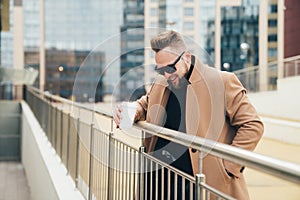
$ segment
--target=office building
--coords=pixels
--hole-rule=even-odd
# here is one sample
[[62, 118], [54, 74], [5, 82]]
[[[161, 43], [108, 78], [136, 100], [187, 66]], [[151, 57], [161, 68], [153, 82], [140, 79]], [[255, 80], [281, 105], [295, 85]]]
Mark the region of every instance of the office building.
[[284, 58], [295, 56], [300, 54], [300, 25], [299, 21], [300, 17], [300, 1], [296, 0], [287, 0], [289, 1], [285, 1], [284, 5], [285, 7], [283, 8], [285, 13], [284, 22], [284, 29], [285, 33], [284, 40]]
[[268, 62], [276, 61], [277, 60], [278, 52], [277, 54], [278, 43], [277, 39], [278, 33], [278, 27], [277, 29], [278, 23], [278, 0], [271, 0], [269, 1], [268, 18]]
[[[248, 2], [239, 7], [222, 7], [221, 10], [221, 70], [226, 70], [233, 71], [244, 68], [247, 66], [251, 66], [258, 65], [258, 23], [259, 5], [254, 2]], [[208, 23], [208, 30], [207, 35], [206, 48], [209, 54], [213, 55], [215, 48], [215, 21], [211, 19]]]
[[123, 24], [121, 27], [121, 61], [120, 74], [121, 78], [119, 82], [120, 91], [119, 100], [134, 100], [138, 98], [145, 93], [144, 88], [144, 48], [144, 0], [124, 0], [123, 4]]
[[[44, 1], [45, 50], [46, 54], [54, 50], [69, 51], [70, 55], [73, 52], [100, 52], [105, 55], [105, 64], [101, 63], [105, 69], [105, 74], [102, 74], [101, 80], [103, 80], [103, 93], [108, 95], [112, 93], [119, 78], [116, 74], [120, 74], [120, 58], [113, 62], [112, 61], [120, 56], [120, 47], [120, 39], [111, 39], [113, 35], [119, 37], [123, 11], [122, 9], [122, 0], [113, 0], [108, 2], [98, 1], [52, 0], [50, 1]], [[24, 49], [24, 66], [32, 66], [39, 70], [39, 55], [41, 40], [40, 33], [40, 17], [41, 11], [40, 4], [41, 0], [26, 0], [21, 3], [23, 13]], [[14, 21], [13, 12], [11, 11], [11, 31], [7, 33], [2, 33], [3, 38], [2, 41], [2, 65], [13, 66], [13, 23]], [[12, 0], [10, 2], [11, 5], [10, 10], [14, 8]], [[86, 54], [86, 60], [93, 59], [88, 57], [90, 54]], [[47, 73], [44, 78], [47, 80]]]

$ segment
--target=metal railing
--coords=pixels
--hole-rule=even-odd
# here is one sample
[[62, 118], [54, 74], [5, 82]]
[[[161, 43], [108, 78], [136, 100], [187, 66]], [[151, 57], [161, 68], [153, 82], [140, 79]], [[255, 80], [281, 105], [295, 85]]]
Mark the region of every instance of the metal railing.
[[[247, 90], [251, 92], [258, 92], [259, 90], [259, 75], [260, 77], [259, 70], [259, 66], [252, 66], [254, 67], [249, 67], [239, 70], [234, 71], [234, 72]], [[283, 60], [283, 78], [288, 77], [295, 76], [299, 76], [300, 74], [300, 55], [292, 57]], [[277, 88], [278, 70], [281, 70], [278, 61], [276, 61], [268, 63], [267, 70], [267, 87], [265, 87], [269, 90], [276, 90]]]
[[[42, 92], [31, 87], [26, 90], [26, 100], [30, 106], [53, 146], [75, 182], [77, 187], [86, 199], [161, 199], [170, 199], [180, 193], [187, 199], [210, 199], [213, 195], [220, 199], [233, 199], [205, 183], [205, 174], [201, 173], [202, 160], [203, 154], [209, 154], [280, 178], [300, 185], [300, 166], [295, 164], [272, 158], [202, 138], [196, 138], [186, 134], [143, 122], [139, 122], [131, 129], [144, 138], [145, 134], [151, 134], [195, 149], [200, 152], [200, 173], [193, 177], [145, 153], [144, 146], [136, 146], [124, 139], [117, 138], [116, 129], [110, 112], [93, 108]], [[176, 183], [172, 189], [170, 182]], [[101, 123], [94, 123], [99, 119]]]

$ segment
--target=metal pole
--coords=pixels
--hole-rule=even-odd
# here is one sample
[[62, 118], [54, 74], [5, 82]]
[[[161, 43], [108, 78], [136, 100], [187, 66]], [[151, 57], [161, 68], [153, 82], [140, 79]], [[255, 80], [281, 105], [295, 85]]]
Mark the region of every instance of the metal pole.
[[110, 193], [113, 192], [113, 181], [111, 181], [115, 178], [114, 177], [112, 173], [113, 173], [112, 167], [113, 169], [113, 154], [114, 154], [112, 142], [113, 137], [112, 139], [113, 134], [111, 131], [109, 134], [109, 146], [108, 157], [109, 161], [108, 172], [108, 184], [107, 195], [108, 193], [107, 200], [108, 200], [112, 199], [113, 195]]
[[57, 118], [58, 120], [58, 114], [57, 116], [58, 112], [58, 108], [56, 106], [55, 109], [55, 113], [54, 128], [55, 128], [54, 131], [54, 136], [53, 141], [54, 139], [53, 146], [54, 150], [55, 148], [55, 153], [57, 153], [57, 142], [58, 134], [57, 136], [58, 132], [58, 125], [57, 120], [58, 122]]
[[199, 151], [199, 173], [202, 173], [203, 171], [203, 152], [201, 151]]
[[61, 135], [60, 140], [61, 140], [60, 143], [60, 154], [61, 160], [62, 162], [63, 152], [63, 106], [62, 108], [61, 113], [61, 117], [60, 124], [61, 122], [60, 127], [60, 132], [61, 134], [60, 137]]
[[69, 165], [69, 157], [70, 149], [69, 151], [70, 141], [70, 123], [71, 113], [68, 113], [68, 121], [67, 128], [68, 126], [67, 131], [67, 148], [66, 163], [67, 173], [69, 173], [69, 167], [68, 169]]
[[93, 172], [93, 167], [94, 161], [93, 163], [94, 147], [94, 123], [91, 124], [90, 146], [90, 156], [89, 160], [90, 158], [89, 166], [90, 164], [89, 169], [89, 192], [88, 199], [91, 200], [92, 198], [93, 191], [92, 190], [93, 175], [92, 170]]
[[51, 143], [52, 137], [53, 123], [52, 124], [53, 116], [53, 105], [52, 101], [53, 101], [51, 97], [50, 102], [50, 129], [48, 137], [49, 142]]
[[80, 130], [80, 112], [79, 110], [79, 115], [77, 121], [77, 130], [76, 145], [76, 161], [75, 172], [76, 188], [78, 188], [78, 173], [79, 157], [79, 144], [80, 136], [79, 138]]
[[145, 187], [144, 177], [146, 174], [145, 170], [144, 169], [144, 158], [143, 154], [145, 151], [145, 146], [144, 148], [143, 146], [139, 148], [139, 162], [138, 160], [139, 167], [139, 171], [138, 184], [139, 182], [138, 191], [138, 199], [144, 199], [144, 185]]
[[196, 198], [194, 199], [204, 200], [205, 198], [205, 190], [202, 186], [201, 184], [205, 183], [205, 175], [201, 173], [202, 174], [196, 174], [196, 191], [195, 196]]

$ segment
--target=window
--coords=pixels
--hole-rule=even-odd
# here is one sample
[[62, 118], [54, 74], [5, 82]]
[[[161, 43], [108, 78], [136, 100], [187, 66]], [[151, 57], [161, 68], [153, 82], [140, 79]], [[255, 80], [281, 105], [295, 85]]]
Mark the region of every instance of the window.
[[184, 30], [193, 30], [194, 28], [194, 23], [192, 22], [184, 22]]
[[272, 5], [270, 6], [269, 7], [269, 13], [277, 13], [277, 5]]
[[193, 16], [194, 14], [194, 9], [190, 7], [186, 7], [188, 8], [184, 8], [184, 15], [187, 16]]
[[150, 27], [158, 27], [157, 22], [151, 22], [150, 25]]
[[277, 35], [269, 35], [268, 37], [268, 41], [271, 42], [276, 42], [277, 40]]
[[157, 9], [155, 8], [151, 8], [151, 13], [150, 11], [151, 15], [152, 16], [156, 16], [157, 14]]
[[271, 48], [269, 49], [268, 50], [268, 57], [276, 57], [277, 55], [277, 49], [275, 48]]
[[268, 22], [268, 26], [271, 27], [277, 27], [277, 20], [275, 19], [269, 19]]

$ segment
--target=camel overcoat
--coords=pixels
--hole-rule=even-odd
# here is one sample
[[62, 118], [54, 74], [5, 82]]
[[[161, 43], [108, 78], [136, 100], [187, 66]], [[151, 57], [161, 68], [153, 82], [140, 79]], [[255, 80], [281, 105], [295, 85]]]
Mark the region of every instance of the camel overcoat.
[[[189, 80], [190, 83], [187, 88], [186, 107], [186, 130], [187, 134], [205, 138], [248, 150], [253, 151], [263, 134], [263, 125], [255, 109], [246, 95], [246, 90], [242, 85], [236, 76], [232, 73], [219, 71], [214, 68], [202, 64], [196, 59], [195, 66]], [[249, 198], [243, 174], [244, 167], [222, 159], [209, 155], [205, 155], [203, 162], [203, 171], [206, 176], [206, 183], [227, 194], [238, 199], [245, 200]], [[138, 100], [138, 110], [136, 114], [135, 120], [145, 120], [150, 123], [163, 126], [164, 119], [166, 114], [165, 109], [170, 92], [167, 81], [163, 76], [158, 75], [147, 94]], [[194, 175], [199, 172], [199, 153], [190, 148], [189, 149], [192, 165]], [[148, 153], [152, 152], [158, 137], [153, 136], [144, 140], [144, 144]], [[230, 177], [227, 172], [235, 175]]]

